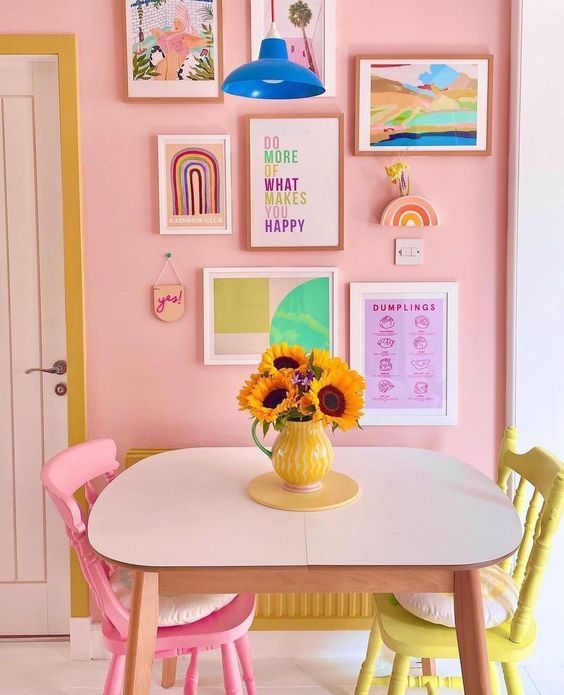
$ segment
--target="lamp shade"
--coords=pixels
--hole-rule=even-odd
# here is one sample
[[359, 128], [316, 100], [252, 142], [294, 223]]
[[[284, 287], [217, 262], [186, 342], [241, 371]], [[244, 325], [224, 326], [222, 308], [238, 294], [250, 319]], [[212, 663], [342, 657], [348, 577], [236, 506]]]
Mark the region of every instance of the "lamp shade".
[[229, 94], [250, 98], [263, 99], [293, 99], [313, 97], [325, 93], [325, 88], [318, 76], [310, 70], [288, 59], [287, 45], [284, 39], [276, 37], [266, 37], [262, 42], [258, 60], [252, 61], [237, 68], [228, 75], [222, 85], [222, 90]]

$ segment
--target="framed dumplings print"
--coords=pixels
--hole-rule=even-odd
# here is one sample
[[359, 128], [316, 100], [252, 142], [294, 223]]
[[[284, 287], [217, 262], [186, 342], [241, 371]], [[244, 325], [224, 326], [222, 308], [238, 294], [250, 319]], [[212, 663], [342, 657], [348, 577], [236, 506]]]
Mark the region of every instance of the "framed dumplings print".
[[145, 98], [185, 99], [209, 101], [223, 101], [220, 87], [222, 79], [221, 16], [221, 0], [120, 0], [124, 2], [125, 18], [127, 73], [127, 96], [134, 99]]
[[458, 285], [452, 282], [390, 283], [351, 283], [350, 306], [350, 355], [351, 367], [364, 375], [366, 381], [365, 414], [361, 421], [361, 425], [451, 425], [457, 422], [457, 335]]
[[308, 351], [315, 347], [333, 351], [336, 345], [337, 327], [336, 304], [336, 268], [327, 267], [263, 268], [204, 268], [204, 364], [226, 365], [231, 364], [257, 364], [262, 354], [270, 344], [284, 342], [301, 345]]
[[158, 137], [159, 193], [160, 234], [230, 234], [232, 229], [230, 139], [228, 135], [193, 135], [187, 136], [163, 135]]
[[253, 250], [298, 249], [343, 249], [343, 115], [333, 115], [274, 117], [252, 116], [248, 118], [248, 248]]
[[386, 58], [361, 56], [356, 59], [357, 78], [356, 89], [356, 140], [355, 151], [356, 155], [375, 154], [491, 154], [492, 71], [493, 56], [481, 56], [400, 57]]
[[[318, 76], [327, 90], [321, 97], [336, 97], [336, 8], [337, 0], [276, 0], [274, 6], [276, 27], [287, 45], [289, 59], [310, 70]], [[261, 42], [270, 29], [272, 17], [271, 0], [251, 0], [251, 20], [252, 60], [258, 59]]]

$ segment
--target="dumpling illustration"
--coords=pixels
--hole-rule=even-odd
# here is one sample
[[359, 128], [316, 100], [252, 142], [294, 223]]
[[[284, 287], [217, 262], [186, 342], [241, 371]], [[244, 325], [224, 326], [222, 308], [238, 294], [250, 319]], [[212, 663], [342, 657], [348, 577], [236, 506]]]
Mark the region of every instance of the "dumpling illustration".
[[414, 392], [418, 395], [422, 395], [428, 392], [429, 385], [428, 383], [419, 381], [415, 384], [414, 388]]
[[411, 361], [411, 365], [416, 369], [418, 370], [422, 370], [426, 369], [429, 365], [430, 364], [430, 360], [426, 359], [427, 360], [415, 360]]
[[427, 347], [428, 343], [427, 339], [423, 336], [419, 336], [414, 339], [413, 344], [415, 349], [418, 350], [423, 350]]
[[388, 349], [392, 347], [395, 343], [394, 339], [389, 338], [385, 337], [387, 338], [381, 338], [381, 339], [377, 341], [378, 347], [379, 346], [384, 349]]
[[390, 329], [394, 327], [395, 325], [395, 320], [390, 316], [388, 315], [379, 320], [379, 324], [381, 328], [386, 329]]
[[379, 366], [381, 371], [387, 372], [391, 370], [392, 368], [392, 363], [390, 359], [388, 358], [384, 358], [380, 360]]
[[430, 323], [430, 321], [428, 317], [423, 315], [418, 315], [415, 319], [415, 324], [418, 328], [423, 329], [425, 329], [429, 327]]
[[393, 383], [387, 379], [386, 379], [379, 381], [378, 387], [380, 392], [383, 393], [387, 393], [387, 392], [395, 387]]

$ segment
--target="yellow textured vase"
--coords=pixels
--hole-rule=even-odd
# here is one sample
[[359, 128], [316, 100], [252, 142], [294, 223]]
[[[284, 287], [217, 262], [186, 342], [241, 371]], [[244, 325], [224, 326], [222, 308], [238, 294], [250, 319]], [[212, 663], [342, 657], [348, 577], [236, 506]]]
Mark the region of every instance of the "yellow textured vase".
[[278, 435], [273, 445], [271, 458], [275, 471], [284, 480], [286, 489], [299, 492], [311, 492], [320, 488], [322, 484], [322, 480], [330, 470], [333, 460], [333, 447], [323, 427], [321, 422], [295, 422], [289, 421]]

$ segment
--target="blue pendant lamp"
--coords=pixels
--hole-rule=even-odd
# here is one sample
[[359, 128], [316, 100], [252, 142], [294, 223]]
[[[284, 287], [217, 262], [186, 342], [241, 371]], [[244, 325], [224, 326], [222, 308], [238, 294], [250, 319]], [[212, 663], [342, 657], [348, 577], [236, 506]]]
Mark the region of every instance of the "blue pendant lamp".
[[274, 0], [271, 0], [271, 9], [272, 23], [269, 33], [262, 41], [258, 60], [247, 63], [233, 70], [226, 78], [221, 88], [225, 93], [249, 98], [262, 99], [293, 99], [313, 97], [325, 93], [325, 87], [317, 75], [309, 69], [289, 60], [286, 42], [281, 37], [276, 28], [274, 20]]

